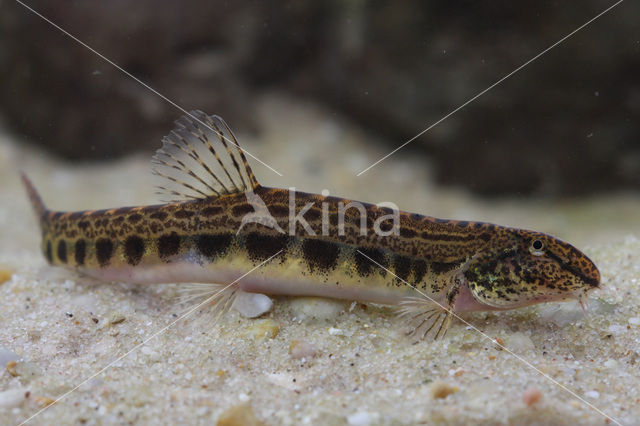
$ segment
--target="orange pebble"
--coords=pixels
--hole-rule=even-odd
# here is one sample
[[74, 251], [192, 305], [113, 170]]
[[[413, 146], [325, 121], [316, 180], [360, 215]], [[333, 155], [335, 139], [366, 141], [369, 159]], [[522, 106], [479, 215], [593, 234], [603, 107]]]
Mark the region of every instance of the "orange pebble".
[[540, 390], [535, 387], [530, 387], [525, 390], [522, 396], [523, 401], [529, 408], [539, 402], [542, 398], [542, 394]]

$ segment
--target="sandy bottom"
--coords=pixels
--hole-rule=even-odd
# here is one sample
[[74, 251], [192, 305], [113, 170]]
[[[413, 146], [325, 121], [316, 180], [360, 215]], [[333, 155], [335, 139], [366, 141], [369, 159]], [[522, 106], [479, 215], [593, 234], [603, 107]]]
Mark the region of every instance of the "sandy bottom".
[[[154, 202], [147, 156], [136, 156], [123, 161], [70, 167], [3, 135], [0, 141], [0, 424], [19, 424], [59, 397], [63, 398], [31, 419], [30, 424], [179, 424], [328, 424], [332, 425], [423, 424], [639, 424], [640, 409], [640, 196], [627, 194], [560, 202], [527, 199], [478, 200], [460, 191], [438, 189], [429, 184], [429, 168], [413, 157], [399, 153], [358, 179], [353, 175], [385, 154], [364, 132], [326, 119], [327, 113], [297, 102], [267, 95], [261, 102], [262, 136], [239, 135], [246, 149], [284, 174], [282, 178], [252, 161], [257, 176], [264, 184], [316, 192], [329, 188], [332, 194], [373, 202], [391, 200], [405, 210], [458, 219], [483, 220], [549, 232], [576, 244], [595, 260], [603, 276], [602, 289], [591, 294], [591, 307], [585, 316], [576, 302], [549, 304], [503, 313], [478, 313], [465, 317], [485, 335], [455, 321], [445, 340], [417, 342], [404, 334], [408, 328], [388, 307], [310, 299], [276, 299], [274, 309], [259, 319], [245, 319], [233, 310], [213, 328], [205, 312], [174, 323], [188, 306], [177, 305], [175, 285], [101, 284], [65, 270], [48, 267], [38, 249], [39, 232], [16, 173], [20, 168], [27, 171], [51, 208], [65, 210], [114, 207]], [[485, 336], [499, 340], [509, 350], [503, 350]]]

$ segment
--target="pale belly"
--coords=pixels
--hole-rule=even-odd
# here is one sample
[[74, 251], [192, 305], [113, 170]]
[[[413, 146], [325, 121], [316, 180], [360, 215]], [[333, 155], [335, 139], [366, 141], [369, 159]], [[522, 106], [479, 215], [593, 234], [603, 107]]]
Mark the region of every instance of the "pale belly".
[[[394, 305], [410, 297], [420, 297], [421, 294], [408, 285], [397, 286], [389, 284], [378, 277], [373, 277], [369, 280], [360, 278], [353, 279], [337, 273], [329, 276], [320, 276], [313, 274], [303, 274], [296, 264], [282, 265], [275, 261], [271, 264], [266, 264], [252, 271], [252, 266], [246, 263], [225, 261], [217, 264], [201, 264], [183, 260], [169, 263], [131, 266], [126, 265], [110, 267], [102, 269], [80, 269], [83, 273], [100, 280], [110, 282], [124, 282], [142, 284], [181, 283], [207, 283], [228, 284], [235, 283], [238, 289], [247, 292], [271, 295], [300, 296], [313, 296]], [[439, 295], [428, 295], [440, 299]]]

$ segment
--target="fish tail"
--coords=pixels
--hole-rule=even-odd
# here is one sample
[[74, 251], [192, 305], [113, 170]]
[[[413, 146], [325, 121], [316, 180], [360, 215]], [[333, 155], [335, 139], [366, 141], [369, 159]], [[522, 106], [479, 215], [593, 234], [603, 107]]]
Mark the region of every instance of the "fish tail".
[[29, 197], [31, 203], [40, 223], [44, 221], [48, 211], [35, 187], [25, 173], [21, 172], [21, 177], [24, 184]]

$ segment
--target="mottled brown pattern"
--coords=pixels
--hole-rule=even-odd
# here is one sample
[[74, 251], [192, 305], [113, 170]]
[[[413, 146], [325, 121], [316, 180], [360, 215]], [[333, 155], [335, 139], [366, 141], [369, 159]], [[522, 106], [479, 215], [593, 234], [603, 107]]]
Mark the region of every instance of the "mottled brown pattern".
[[[292, 267], [295, 272], [332, 285], [380, 286], [406, 290], [406, 283], [433, 294], [445, 296], [441, 299], [453, 306], [461, 286], [466, 284], [477, 300], [488, 306], [503, 309], [574, 294], [599, 285], [600, 277], [596, 266], [582, 253], [572, 246], [546, 234], [479, 222], [446, 220], [399, 211], [399, 228], [390, 235], [378, 235], [373, 225], [391, 213], [390, 209], [365, 203], [356, 203], [364, 208], [364, 216], [355, 205], [347, 199], [295, 192], [295, 206], [289, 206], [291, 195], [289, 190], [260, 187], [244, 155], [231, 131], [221, 118], [194, 111], [197, 121], [190, 116], [181, 117], [174, 132], [163, 139], [163, 146], [154, 157], [155, 172], [169, 181], [180, 184], [187, 193], [165, 189], [171, 197], [198, 198], [187, 194], [189, 190], [199, 192], [203, 198], [160, 205], [67, 213], [47, 211], [31, 183], [23, 176], [29, 196], [40, 219], [43, 236], [42, 248], [49, 263], [91, 268], [134, 267], [144, 264], [169, 263], [181, 258], [216, 267], [224, 264], [226, 258], [244, 258], [247, 264], [255, 266], [279, 252], [279, 265], [284, 272]], [[243, 189], [251, 190], [262, 200], [280, 228], [286, 232], [290, 231], [289, 220], [311, 203], [303, 217], [311, 229], [309, 233], [301, 223], [296, 223], [291, 236], [259, 223], [242, 223], [243, 217], [255, 211]], [[228, 153], [233, 166], [218, 177], [198, 153], [211, 153], [221, 165], [219, 153]], [[208, 196], [188, 183], [164, 173], [163, 167], [170, 167], [208, 187]], [[202, 166], [210, 175], [197, 177], [180, 159], [185, 154]], [[216, 129], [218, 141], [209, 140], [202, 121]], [[393, 230], [394, 221], [388, 219], [379, 223], [382, 232]], [[344, 212], [344, 225], [339, 227], [341, 204]], [[203, 143], [207, 151], [190, 149]], [[220, 137], [221, 133], [231, 137], [233, 144]], [[226, 187], [219, 178], [226, 176], [230, 181]]]

